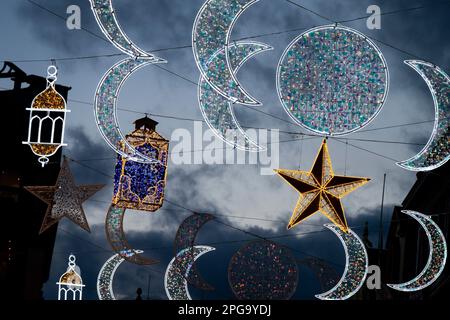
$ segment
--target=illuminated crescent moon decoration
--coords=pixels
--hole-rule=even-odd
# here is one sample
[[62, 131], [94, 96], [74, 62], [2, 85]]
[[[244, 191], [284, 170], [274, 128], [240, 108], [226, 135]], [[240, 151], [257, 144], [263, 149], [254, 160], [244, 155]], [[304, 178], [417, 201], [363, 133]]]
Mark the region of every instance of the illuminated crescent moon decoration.
[[[185, 249], [194, 247], [195, 237], [196, 239], [197, 234], [202, 226], [215, 218], [213, 215], [207, 214], [193, 214], [185, 219], [180, 225], [178, 229], [175, 237], [174, 246], [174, 256], [176, 256], [178, 252], [180, 252]], [[187, 278], [186, 279], [189, 284], [199, 289], [204, 290], [214, 290], [214, 288], [204, 280], [197, 270], [195, 262], [193, 263]]]
[[[233, 109], [233, 104], [213, 89], [203, 76], [200, 76], [198, 91], [199, 106], [206, 123], [216, 136], [229, 145], [240, 150], [251, 151], [261, 151], [265, 149], [249, 138], [245, 132], [240, 126], [235, 116]], [[257, 54], [274, 49], [263, 43], [249, 41], [245, 42], [241, 42], [233, 43], [228, 49], [229, 56], [232, 70], [236, 74], [245, 62]], [[214, 65], [214, 70], [219, 69], [225, 58], [225, 49], [221, 48], [211, 58], [208, 65]]]
[[442, 70], [438, 67], [423, 61], [413, 60], [409, 60], [404, 62], [414, 69], [424, 79], [430, 90], [433, 98], [435, 109], [435, 121], [433, 131], [429, 140], [425, 147], [415, 156], [408, 160], [396, 163], [403, 168], [412, 171], [431, 171], [445, 164], [450, 158], [450, 141], [449, 137], [450, 133], [450, 77]]
[[[152, 159], [136, 150], [132, 145], [127, 142], [119, 127], [119, 123], [117, 117], [117, 100], [122, 86], [130, 75], [139, 69], [150, 64], [163, 63], [167, 62], [140, 49], [130, 40], [122, 30], [115, 15], [115, 11], [112, 5], [112, 0], [90, 0], [91, 8], [98, 24], [102, 32], [112, 44], [122, 52], [128, 55], [130, 58], [122, 60], [109, 69], [107, 73], [102, 78], [97, 88], [94, 104], [94, 111], [97, 126], [103, 138], [115, 152], [133, 161], [143, 163], [155, 163], [160, 162], [156, 159]], [[124, 143], [126, 152], [121, 151], [119, 147], [120, 143]]]
[[447, 249], [446, 240], [441, 230], [431, 218], [415, 211], [403, 210], [402, 212], [408, 215], [420, 223], [426, 233], [429, 243], [430, 251], [427, 263], [425, 267], [419, 275], [410, 281], [400, 284], [388, 284], [389, 287], [399, 291], [409, 292], [422, 290], [430, 285], [439, 278], [445, 267], [447, 256]]
[[[122, 258], [132, 263], [140, 265], [150, 265], [158, 263], [159, 261], [154, 260], [143, 257], [138, 251], [131, 248], [126, 239], [123, 228], [123, 220], [126, 210], [126, 209], [117, 207], [113, 205], [111, 205], [106, 216], [105, 229], [108, 241], [115, 252]], [[135, 253], [130, 255], [130, 252]]]
[[188, 284], [186, 278], [188, 278], [192, 265], [198, 258], [204, 254], [215, 250], [215, 248], [207, 246], [194, 246], [194, 247], [185, 249], [181, 251], [172, 259], [167, 268], [164, 279], [164, 284], [166, 293], [169, 300], [192, 300], [188, 288]]
[[294, 39], [285, 50], [278, 64], [277, 71], [277, 90], [280, 101], [285, 111], [298, 125], [313, 133], [325, 136], [335, 136], [348, 134], [359, 130], [371, 122], [381, 110], [387, 97], [389, 86], [389, 74], [386, 61], [378, 46], [363, 34], [354, 29], [339, 25], [326, 25], [307, 30]]
[[118, 21], [112, 4], [112, 0], [90, 0], [91, 8], [94, 14], [96, 20], [103, 33], [112, 44], [118, 49], [129, 56], [143, 58], [151, 60], [154, 63], [162, 63], [166, 62], [165, 60], [157, 57], [146, 52], [135, 45], [122, 30]]
[[[110, 147], [117, 153], [124, 157], [136, 162], [145, 163], [158, 163], [159, 160], [150, 158], [136, 150], [131, 144], [127, 142], [119, 127], [117, 116], [117, 100], [122, 86], [129, 76], [139, 69], [154, 62], [146, 59], [139, 59], [127, 58], [114, 65], [103, 77], [98, 86], [96, 93], [94, 104], [94, 109], [96, 121], [101, 134]], [[120, 143], [124, 143], [128, 152], [125, 152], [120, 149]]]
[[[195, 20], [192, 33], [192, 42], [193, 52], [197, 66], [200, 71], [202, 76], [211, 86], [215, 90], [221, 95], [232, 102], [253, 106], [262, 105], [257, 100], [249, 95], [241, 85], [235, 76], [230, 57], [229, 50], [231, 43], [231, 32], [236, 22], [242, 13], [252, 5], [260, 0], [207, 0], [200, 9]], [[210, 64], [213, 55], [223, 49], [225, 53], [216, 58], [217, 62]]]
[[343, 275], [337, 284], [330, 290], [324, 293], [316, 295], [316, 298], [323, 300], [346, 300], [355, 294], [361, 287], [363, 285], [367, 275], [368, 261], [367, 252], [361, 239], [350, 229], [348, 229], [348, 233], [343, 232], [339, 227], [329, 224], [324, 225], [336, 234], [344, 247], [346, 259], [345, 269]]
[[[118, 268], [125, 260], [121, 255], [117, 254], [107, 260], [101, 269], [98, 275], [97, 282], [97, 292], [99, 300], [115, 300], [113, 289], [113, 282], [115, 273]], [[140, 250], [136, 250], [134, 251], [129, 251], [123, 252], [123, 255], [132, 256], [136, 254], [144, 253]]]

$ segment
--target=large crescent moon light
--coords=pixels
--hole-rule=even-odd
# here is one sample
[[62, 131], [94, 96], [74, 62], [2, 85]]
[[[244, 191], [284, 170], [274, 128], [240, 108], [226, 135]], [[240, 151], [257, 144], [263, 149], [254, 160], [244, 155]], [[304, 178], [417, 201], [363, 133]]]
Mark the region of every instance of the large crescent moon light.
[[[117, 100], [122, 86], [127, 79], [136, 71], [141, 68], [154, 63], [150, 60], [146, 59], [140, 59], [127, 58], [117, 63], [104, 75], [99, 84], [96, 93], [94, 104], [94, 112], [98, 127], [101, 134], [105, 140], [114, 151], [124, 157], [136, 162], [145, 163], [158, 163], [159, 160], [150, 158], [136, 150], [132, 145], [128, 143], [120, 129], [117, 117]], [[122, 151], [119, 146], [123, 142], [127, 147], [127, 152]]]
[[[227, 99], [233, 102], [253, 106], [262, 104], [249, 95], [241, 85], [234, 74], [229, 52], [231, 41], [231, 33], [234, 25], [242, 13], [252, 5], [260, 0], [207, 0], [200, 9], [195, 20], [192, 33], [192, 44], [195, 61], [204, 79], [220, 94]], [[211, 64], [211, 57], [225, 47], [225, 54], [220, 56], [220, 62]], [[216, 68], [219, 64], [220, 68]]]
[[122, 253], [122, 255], [117, 254], [108, 259], [102, 267], [98, 275], [97, 282], [97, 293], [100, 300], [115, 300], [115, 296], [113, 290], [113, 282], [115, 273], [118, 268], [125, 260], [122, 256], [133, 256], [133, 255], [143, 253], [143, 251], [139, 250], [133, 251], [126, 251]]
[[415, 60], [409, 60], [404, 62], [414, 69], [424, 79], [430, 90], [433, 98], [435, 109], [435, 121], [433, 131], [429, 140], [425, 147], [415, 156], [405, 161], [396, 164], [403, 168], [412, 171], [431, 171], [445, 164], [450, 158], [450, 141], [449, 137], [450, 133], [450, 78], [442, 69], [427, 62]]
[[[198, 91], [199, 106], [206, 123], [214, 133], [218, 137], [227, 144], [240, 150], [251, 151], [261, 151], [266, 148], [260, 146], [250, 138], [240, 126], [235, 116], [233, 109], [233, 104], [213, 89], [204, 77], [200, 76]], [[233, 43], [228, 49], [232, 70], [236, 74], [243, 64], [252, 57], [260, 53], [274, 49], [272, 47], [263, 43], [250, 41]], [[213, 65], [215, 69], [219, 69], [225, 58], [225, 49], [221, 48], [210, 59], [208, 66]]]
[[421, 290], [429, 286], [439, 278], [445, 267], [447, 256], [447, 249], [446, 240], [441, 230], [435, 222], [430, 217], [414, 211], [406, 210], [401, 211], [408, 215], [420, 223], [420, 224], [425, 231], [429, 242], [430, 251], [427, 263], [425, 267], [420, 274], [410, 281], [400, 284], [388, 284], [389, 287], [399, 291], [409, 292]]
[[330, 290], [324, 293], [316, 295], [316, 298], [323, 300], [346, 300], [355, 294], [361, 287], [363, 285], [367, 275], [368, 261], [367, 252], [361, 239], [350, 229], [348, 229], [348, 233], [343, 232], [339, 227], [329, 224], [324, 225], [336, 234], [344, 247], [346, 259], [345, 270], [339, 282]]
[[164, 281], [165, 290], [169, 300], [192, 300], [188, 288], [188, 284], [186, 278], [188, 278], [192, 265], [198, 258], [204, 254], [215, 250], [215, 248], [207, 246], [194, 246], [194, 247], [185, 249], [178, 253], [170, 262], [166, 270]]
[[[134, 72], [143, 67], [151, 64], [162, 63], [166, 63], [167, 61], [150, 54], [139, 48], [130, 40], [122, 30], [119, 24], [112, 4], [112, 0], [90, 0], [91, 7], [92, 11], [101, 30], [110, 42], [123, 53], [127, 54], [130, 58], [122, 60], [113, 66], [103, 77], [97, 87], [94, 104], [94, 111], [97, 126], [103, 138], [115, 152], [135, 162], [148, 163], [156, 163], [160, 161], [151, 158], [139, 152], [131, 145], [126, 140], [119, 127], [116, 108], [117, 101], [121, 88], [124, 83]], [[123, 142], [127, 148], [125, 152], [119, 149], [119, 145]]]
[[121, 51], [126, 54], [133, 57], [138, 57], [148, 59], [152, 61], [152, 63], [165, 63], [166, 60], [157, 57], [146, 52], [135, 45], [122, 30], [118, 21], [112, 4], [112, 0], [90, 0], [91, 7], [97, 22], [103, 33], [112, 44]]
[[[117, 207], [112, 204], [109, 209], [106, 217], [105, 226], [106, 235], [109, 242], [114, 251], [126, 260], [132, 263], [140, 265], [150, 265], [158, 263], [159, 261], [143, 257], [138, 251], [131, 248], [126, 239], [123, 228], [123, 220], [126, 210], [126, 209]], [[134, 254], [127, 254], [130, 252], [134, 252]]]

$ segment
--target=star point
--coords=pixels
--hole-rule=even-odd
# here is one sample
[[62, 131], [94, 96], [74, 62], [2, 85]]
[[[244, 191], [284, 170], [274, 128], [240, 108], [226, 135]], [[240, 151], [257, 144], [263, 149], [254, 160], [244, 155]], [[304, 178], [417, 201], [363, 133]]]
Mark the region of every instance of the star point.
[[274, 171], [290, 185], [299, 192], [300, 196], [290, 220], [287, 229], [291, 229], [300, 223], [318, 212], [322, 213], [343, 231], [348, 233], [348, 227], [341, 199], [358, 188], [370, 181], [370, 178], [335, 175], [333, 170], [326, 139], [325, 138], [310, 171], [279, 169]]

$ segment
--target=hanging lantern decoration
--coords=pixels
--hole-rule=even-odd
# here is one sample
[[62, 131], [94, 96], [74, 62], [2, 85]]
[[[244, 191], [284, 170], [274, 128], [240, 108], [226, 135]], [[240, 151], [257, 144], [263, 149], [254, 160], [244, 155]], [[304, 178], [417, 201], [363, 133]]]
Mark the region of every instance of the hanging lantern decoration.
[[71, 111], [66, 109], [66, 100], [55, 90], [55, 83], [57, 79], [57, 67], [52, 65], [47, 68], [47, 88], [33, 99], [31, 107], [26, 109], [30, 112], [28, 136], [28, 140], [23, 142], [23, 144], [28, 144], [35, 155], [39, 156], [39, 161], [43, 167], [49, 162], [49, 158], [57, 152], [60, 147], [65, 146], [64, 142], [65, 114]]
[[[57, 283], [58, 287], [58, 300], [82, 300], [82, 291], [84, 286], [82, 279], [80, 275], [80, 268], [75, 264], [76, 258], [73, 254], [69, 256], [68, 268], [66, 272], [62, 275]], [[67, 294], [71, 293], [71, 295]]]
[[[142, 154], [159, 161], [156, 163], [143, 163], [132, 161], [119, 155], [115, 170], [113, 204], [118, 207], [153, 212], [159, 209], [163, 204], [166, 182], [169, 141], [162, 137], [156, 130], [157, 122], [147, 117], [135, 120], [135, 130], [130, 134], [126, 136], [126, 141]], [[122, 142], [121, 149], [126, 152], [126, 145]]]

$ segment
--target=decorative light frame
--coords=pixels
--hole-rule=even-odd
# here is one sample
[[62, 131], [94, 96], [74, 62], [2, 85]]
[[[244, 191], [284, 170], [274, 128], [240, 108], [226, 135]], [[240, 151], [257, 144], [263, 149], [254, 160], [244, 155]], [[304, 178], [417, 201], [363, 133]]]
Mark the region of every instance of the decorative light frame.
[[[346, 135], [358, 131], [372, 122], [381, 111], [386, 101], [388, 95], [390, 79], [388, 66], [383, 54], [376, 44], [359, 31], [339, 24], [334, 24], [330, 25], [326, 25], [312, 28], [302, 33], [293, 40], [285, 49], [278, 63], [277, 67], [276, 86], [279, 100], [285, 111], [294, 122], [303, 128], [309, 131], [322, 136], [337, 136]], [[384, 70], [385, 70], [385, 88], [381, 101], [377, 101], [379, 105], [373, 114], [369, 116], [367, 120], [351, 129], [344, 130], [343, 132], [326, 132], [308, 126], [292, 114], [283, 97], [282, 87], [281, 83], [282, 65], [288, 54], [297, 43], [301, 39], [311, 33], [321, 31], [323, 30], [342, 30], [346, 32], [349, 32], [359, 37], [366, 42], [374, 51], [380, 60]], [[320, 112], [326, 113], [327, 109]]]
[[[228, 50], [232, 42], [231, 35], [234, 25], [242, 14], [251, 6], [261, 0], [206, 0], [198, 12], [195, 19], [192, 32], [192, 46], [195, 62], [203, 78], [221, 95], [225, 98], [235, 103], [252, 106], [259, 106], [262, 104], [247, 93], [233, 72]], [[221, 62], [227, 66], [220, 72], [215, 72], [209, 68], [209, 62], [212, 55], [225, 47], [225, 61]], [[204, 34], [208, 34], [208, 39], [205, 39]], [[217, 39], [213, 43], [211, 39]], [[217, 19], [212, 22], [211, 19]], [[215, 21], [217, 25], [213, 25]]]
[[[75, 271], [76, 263], [75, 265], [76, 257], [72, 253], [69, 257], [68, 270], [62, 275], [57, 283], [58, 287], [58, 300], [68, 300], [67, 297], [68, 292], [72, 292], [73, 300], [77, 300], [76, 298], [78, 292], [78, 300], [82, 300], [82, 291], [85, 286], [80, 275]], [[79, 280], [79, 283], [73, 283], [63, 282], [65, 276], [69, 275], [69, 272], [72, 277]], [[64, 293], [64, 299], [61, 299], [61, 293]]]
[[429, 255], [425, 266], [421, 273], [409, 281], [401, 284], [386, 284], [390, 287], [398, 291], [409, 292], [413, 292], [422, 290], [434, 283], [441, 275], [445, 267], [447, 259], [447, 246], [445, 237], [442, 231], [436, 223], [430, 217], [415, 211], [409, 210], [402, 210], [402, 214], [403, 212], [418, 222], [425, 231], [430, 247]]
[[[39, 157], [38, 161], [40, 162], [43, 168], [49, 161], [49, 157], [53, 156], [60, 148], [68, 145], [64, 143], [65, 121], [65, 114], [70, 112], [67, 108], [67, 104], [64, 98], [56, 91], [55, 84], [56, 83], [58, 70], [56, 66], [52, 65], [47, 68], [47, 84], [46, 89], [37, 95], [33, 100], [30, 108], [26, 108], [27, 111], [30, 111], [28, 133], [27, 141], [22, 142], [22, 143], [30, 146], [32, 152]], [[52, 123], [52, 128], [49, 142], [41, 142], [42, 128], [42, 124], [47, 119], [51, 119]], [[63, 107], [55, 105], [51, 105], [51, 103], [56, 101], [48, 101], [49, 105], [44, 107], [36, 107], [38, 99], [41, 99], [41, 96], [46, 96], [45, 99], [51, 99], [52, 97], [58, 99], [60, 103], [63, 102]], [[55, 126], [58, 121], [62, 122], [60, 142], [55, 143]], [[35, 119], [38, 119], [38, 132], [37, 141], [31, 141], [31, 136]], [[46, 116], [42, 118], [37, 113], [46, 111]], [[62, 113], [55, 118], [50, 116], [53, 113]]]
[[316, 295], [316, 298], [323, 300], [346, 300], [356, 294], [363, 285], [367, 276], [368, 264], [368, 256], [364, 244], [357, 234], [350, 229], [348, 229], [348, 233], [343, 232], [339, 227], [331, 224], [323, 225], [332, 231], [338, 237], [344, 248], [346, 261], [344, 271], [342, 276], [338, 283], [333, 288], [326, 292]]

